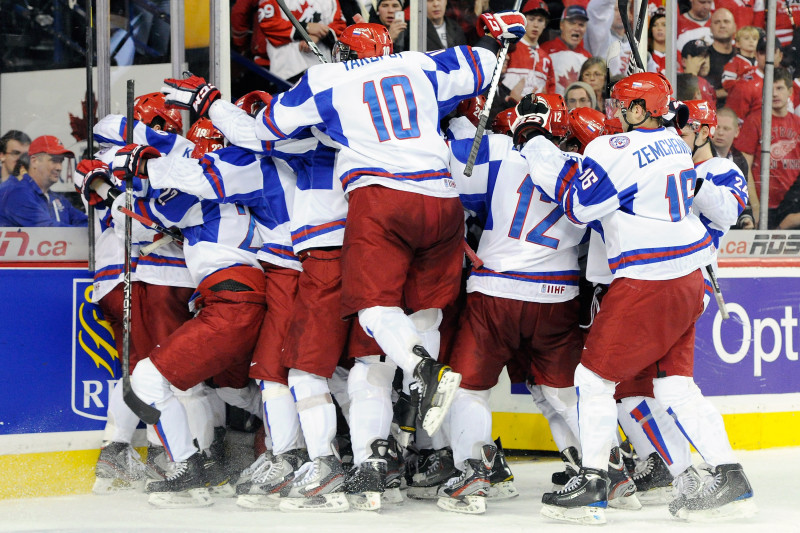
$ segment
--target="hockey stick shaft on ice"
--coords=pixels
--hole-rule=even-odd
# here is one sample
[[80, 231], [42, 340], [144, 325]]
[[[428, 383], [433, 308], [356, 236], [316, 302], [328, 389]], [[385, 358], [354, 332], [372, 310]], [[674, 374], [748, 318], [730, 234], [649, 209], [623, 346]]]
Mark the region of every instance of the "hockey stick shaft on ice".
[[[133, 391], [130, 380], [130, 344], [132, 300], [131, 272], [132, 266], [132, 220], [129, 216], [125, 218], [125, 252], [123, 276], [123, 313], [122, 374], [123, 400], [134, 413], [145, 423], [151, 425], [157, 423], [161, 414], [159, 410], [143, 401]], [[126, 142], [131, 145], [133, 141], [134, 113], [134, 80], [127, 80], [127, 89]], [[133, 203], [133, 176], [128, 174], [125, 180], [126, 184], [125, 197], [126, 208], [132, 211]]]

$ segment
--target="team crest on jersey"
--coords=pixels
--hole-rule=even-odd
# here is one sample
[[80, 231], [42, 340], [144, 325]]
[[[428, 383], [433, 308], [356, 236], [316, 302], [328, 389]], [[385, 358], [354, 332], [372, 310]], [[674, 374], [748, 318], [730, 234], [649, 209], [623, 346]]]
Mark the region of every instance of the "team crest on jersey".
[[628, 146], [630, 142], [629, 138], [625, 136], [614, 136], [609, 139], [609, 143], [612, 148], [617, 149], [622, 149]]
[[109, 396], [114, 385], [121, 375], [121, 366], [110, 323], [105, 320], [99, 306], [91, 302], [93, 289], [92, 280], [73, 280], [73, 337], [71, 403], [72, 411], [80, 416], [97, 420], [106, 420]]

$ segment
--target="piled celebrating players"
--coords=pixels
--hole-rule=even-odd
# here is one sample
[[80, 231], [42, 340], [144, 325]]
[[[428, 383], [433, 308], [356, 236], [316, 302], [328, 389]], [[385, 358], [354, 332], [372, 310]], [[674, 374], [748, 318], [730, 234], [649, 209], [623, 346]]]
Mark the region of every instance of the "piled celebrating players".
[[[198, 118], [189, 141], [138, 115], [136, 125], [111, 115], [97, 125], [94, 136], [107, 146], [95, 160], [81, 162], [76, 185], [89, 203], [102, 207], [97, 243], [101, 259], [96, 294], [107, 316], [120, 323], [121, 230], [126, 216], [134, 217], [135, 293], [133, 392], [161, 412], [144, 465], [129, 444], [137, 419], [117, 391], [112, 398], [105, 446], [98, 463], [96, 493], [145, 487], [151, 504], [161, 507], [206, 506], [217, 496], [234, 495], [242, 508], [313, 512], [372, 510], [401, 502], [403, 484], [411, 497], [437, 499], [439, 507], [452, 512], [484, 513], [487, 499], [517, 496], [499, 441], [493, 441], [489, 392], [505, 367], [513, 382], [525, 382], [548, 422], [567, 469], [552, 476], [557, 489], [542, 496], [544, 516], [581, 523], [603, 523], [606, 505], [633, 510], [648, 502], [669, 500], [669, 512], [682, 519], [752, 515], [752, 490], [729, 445], [720, 416], [692, 381], [695, 324], [714, 281], [716, 244], [747, 204], [746, 180], [729, 160], [712, 157], [710, 145], [717, 119], [704, 101], [687, 102], [689, 123], [678, 125], [669, 83], [660, 74], [633, 74], [612, 89], [621, 133], [593, 108], [568, 109], [559, 94], [530, 94], [501, 114], [483, 137], [469, 178], [477, 112], [459, 118], [456, 108], [463, 100], [491, 106], [481, 96], [493, 82], [499, 48], [525, 37], [526, 18], [517, 11], [481, 14], [482, 37], [475, 44], [426, 53], [396, 52], [385, 26], [359, 23], [344, 29], [332, 49], [333, 63], [311, 66], [293, 88], [275, 97], [256, 91], [231, 104], [200, 76], [166, 80], [157, 110], [168, 119], [176, 108], [191, 109]], [[243, 472], [225, 471], [223, 400], [262, 419], [266, 433], [261, 452]], [[163, 301], [178, 309], [162, 329], [146, 311]], [[132, 212], [121, 208], [123, 181], [137, 198]], [[471, 268], [465, 269], [466, 235], [478, 235], [477, 254], [468, 248]], [[689, 441], [705, 459], [702, 469], [692, 466]], [[618, 418], [639, 458], [617, 435]], [[125, 145], [121, 132], [134, 127], [134, 143]]]

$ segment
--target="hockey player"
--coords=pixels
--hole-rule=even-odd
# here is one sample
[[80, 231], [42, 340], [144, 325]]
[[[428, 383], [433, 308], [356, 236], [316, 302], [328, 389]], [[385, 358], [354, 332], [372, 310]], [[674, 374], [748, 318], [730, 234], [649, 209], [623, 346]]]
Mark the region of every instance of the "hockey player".
[[[486, 221], [477, 252], [485, 265], [473, 268], [467, 283], [468, 297], [453, 350], [452, 366], [464, 376], [451, 410], [449, 427], [455, 465], [459, 472], [439, 489], [439, 506], [447, 510], [470, 513], [484, 513], [490, 473], [497, 451], [491, 439], [491, 412], [488, 405], [489, 389], [494, 386], [503, 367], [514, 360], [534, 375], [536, 383], [557, 398], [562, 388], [575, 399], [572, 376], [580, 358], [582, 341], [578, 323], [578, 246], [587, 230], [572, 225], [564, 216], [562, 208], [539, 193], [528, 175], [528, 167], [509, 136], [493, 134], [484, 139], [489, 148], [478, 156], [473, 176], [467, 178], [462, 174], [475, 131], [464, 123], [459, 133], [451, 126], [451, 169], [465, 207]], [[566, 133], [567, 111], [561, 95], [527, 95], [522, 102], [548, 98], [553, 102], [550, 123], [541, 125], [561, 138]]]
[[[455, 299], [462, 262], [463, 216], [447, 166], [447, 148], [439, 133], [439, 119], [465, 98], [477, 95], [488, 85], [488, 75], [496, 64], [497, 39], [518, 40], [524, 33], [524, 18], [519, 13], [483, 14], [494, 39], [486, 37], [478, 47], [458, 47], [426, 54], [415, 52], [391, 54], [391, 41], [383, 27], [356, 24], [344, 32], [359, 46], [353, 50], [346, 39], [339, 42], [334, 54], [337, 63], [311, 67], [294, 88], [274, 99], [271, 106], [256, 118], [256, 137], [271, 141], [297, 136], [313, 125], [322, 141], [339, 149], [334, 168], [350, 201], [342, 253], [342, 317], [358, 315], [361, 326], [372, 336], [392, 361], [413, 377], [419, 389], [420, 418], [424, 428], [433, 434], [441, 424], [461, 376], [437, 362], [426, 352], [420, 331], [434, 331], [443, 307]], [[211, 102], [210, 91], [185, 80], [167, 87], [168, 101], [206, 111]], [[414, 312], [409, 318], [403, 311], [404, 307]]]
[[[138, 246], [133, 245], [132, 271], [132, 315], [130, 369], [134, 369], [138, 361], [190, 317], [188, 302], [195, 286], [186, 267], [182, 250], [175, 244], [166, 244], [155, 253], [140, 255]], [[75, 188], [82, 190], [84, 199], [97, 209], [95, 240], [96, 260], [92, 298], [99, 305], [114, 331], [118, 352], [121, 353], [123, 304], [122, 281], [124, 242], [115, 234], [110, 210], [86, 184], [99, 174], [105, 177], [116, 150], [124, 144], [125, 116], [110, 115], [100, 120], [93, 129], [94, 138], [101, 148], [97, 155], [100, 160], [85, 160], [80, 163], [75, 178]], [[100, 494], [144, 486], [143, 469], [129, 444], [139, 420], [123, 401], [121, 387], [116, 387], [109, 402], [108, 421], [103, 439], [105, 443], [98, 460], [94, 493]], [[134, 141], [144, 144], [151, 144], [161, 153], [172, 153], [187, 157], [195, 145], [176, 134], [182, 127], [180, 112], [166, 109], [161, 93], [149, 93], [136, 98], [134, 105]], [[163, 468], [155, 465], [163, 450], [152, 428], [148, 428], [147, 474], [155, 478], [163, 477]]]
[[[713, 258], [713, 241], [698, 218], [690, 212], [696, 177], [688, 147], [677, 136], [661, 127], [662, 118], [667, 112], [671, 87], [664, 77], [649, 72], [630, 76], [617, 83], [612, 92], [625, 133], [596, 139], [587, 146], [582, 172], [540, 136], [527, 143], [522, 152], [529, 164], [533, 180], [551, 197], [561, 203], [567, 216], [575, 223], [598, 222], [605, 240], [608, 260], [614, 278], [593, 325], [574, 378], [579, 391], [579, 424], [583, 463], [580, 471], [561, 491], [544, 494], [542, 513], [556, 519], [603, 524], [608, 495], [608, 476], [604, 468], [616, 425], [616, 410], [613, 396], [616, 383], [648, 370], [653, 372], [655, 398], [673, 413], [690, 439], [713, 439], [718, 426], [704, 405], [709, 405], [691, 379], [695, 321], [702, 310], [703, 278], [700, 269]], [[714, 486], [704, 493], [695, 472], [690, 468], [679, 476], [678, 486], [681, 496], [698, 505], [720, 506], [753, 495], [738, 464], [717, 465], [719, 476]], [[669, 321], [656, 318], [668, 308]], [[633, 338], [626, 334], [632, 330], [639, 332]]]

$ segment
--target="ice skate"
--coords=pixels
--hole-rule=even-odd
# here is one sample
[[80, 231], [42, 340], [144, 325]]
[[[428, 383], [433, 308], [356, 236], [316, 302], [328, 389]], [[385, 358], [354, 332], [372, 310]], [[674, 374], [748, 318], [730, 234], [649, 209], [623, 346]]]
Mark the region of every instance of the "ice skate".
[[281, 497], [288, 494], [296, 471], [309, 460], [306, 450], [302, 449], [297, 449], [276, 456], [261, 454], [265, 458], [252, 474], [250, 480], [237, 485], [236, 492], [238, 496], [236, 505], [249, 509], [275, 509], [280, 505]]
[[461, 381], [461, 375], [455, 372], [449, 366], [436, 362], [422, 346], [415, 346], [412, 351], [416, 355], [422, 358], [414, 370], [413, 374], [414, 382], [410, 385], [419, 393], [419, 418], [422, 422], [422, 426], [429, 435], [434, 435], [443, 422], [453, 400], [456, 391]]
[[343, 491], [345, 475], [340, 459], [334, 455], [319, 457], [302, 465], [295, 473], [295, 478], [286, 496], [282, 500], [279, 506], [280, 510], [288, 512], [342, 512], [349, 509], [349, 503]]
[[654, 451], [646, 460], [637, 465], [633, 478], [637, 488], [637, 495], [640, 501], [643, 505], [652, 504], [669, 503], [673, 496], [673, 490], [672, 483], [674, 479], [660, 455]]
[[419, 405], [419, 401], [418, 397], [413, 398], [401, 390], [398, 393], [398, 398], [394, 405], [393, 411], [395, 424], [393, 424], [393, 431], [399, 444], [403, 447], [407, 448], [416, 432], [416, 428]]
[[748, 518], [755, 515], [757, 511], [753, 498], [753, 490], [740, 464], [725, 464], [716, 466], [711, 472], [711, 476], [704, 480], [704, 485], [700, 491], [684, 499], [680, 507], [670, 505], [670, 512], [678, 518], [689, 521], [710, 522], [721, 520]]
[[500, 439], [498, 438], [495, 442], [497, 449], [497, 454], [494, 463], [490, 472], [490, 487], [488, 497], [490, 499], [508, 499], [520, 495], [514, 484], [514, 476], [506, 460]]
[[626, 438], [619, 446], [620, 454], [629, 475], [633, 476], [637, 464], [638, 456], [629, 440]]
[[581, 462], [580, 455], [576, 447], [571, 446], [560, 452], [560, 455], [565, 467], [565, 471], [553, 473], [551, 477], [551, 481], [554, 486], [553, 490], [556, 491], [568, 483], [570, 479], [577, 475], [580, 468]]
[[688, 499], [698, 496], [703, 489], [704, 483], [702, 477], [692, 465], [676, 477], [673, 481], [674, 492], [675, 498], [669, 503], [668, 507], [671, 514], [677, 517], [678, 512], [684, 507]]
[[577, 475], [570, 480], [562, 489], [556, 492], [545, 493], [542, 498], [543, 506], [541, 510], [542, 515], [552, 519], [589, 525], [598, 525], [606, 523], [605, 512], [608, 502], [608, 493], [609, 479], [607, 470], [601, 470], [582, 467]]
[[416, 499], [436, 499], [438, 495], [438, 487], [449, 479], [458, 474], [454, 465], [452, 451], [449, 447], [438, 450], [421, 450], [418, 460], [418, 471], [412, 477], [412, 482], [407, 491], [408, 497]]
[[403, 499], [402, 495], [400, 491], [405, 469], [405, 462], [403, 456], [403, 452], [396, 440], [390, 435], [388, 441], [389, 444], [386, 456], [387, 465], [386, 488], [381, 499], [384, 503], [397, 504], [402, 503]]
[[213, 452], [209, 450], [208, 452], [201, 452], [203, 459], [203, 465], [206, 471], [206, 476], [208, 483], [209, 493], [215, 496], [226, 497], [232, 497], [235, 493], [235, 488], [231, 482], [230, 476], [227, 472], [224, 463], [214, 457]]
[[162, 481], [166, 478], [168, 472], [172, 467], [172, 463], [167, 454], [164, 447], [151, 444], [149, 444], [147, 450], [147, 455], [145, 464], [146, 468], [146, 475], [149, 480]]
[[622, 458], [619, 447], [615, 446], [612, 450], [610, 455], [608, 469], [609, 478], [608, 505], [614, 508], [630, 510], [637, 510], [643, 508], [636, 494], [637, 489], [633, 480], [629, 474]]
[[375, 511], [380, 510], [382, 496], [386, 489], [387, 467], [388, 440], [378, 439], [371, 444], [372, 454], [361, 465], [353, 467], [344, 483], [344, 489], [351, 507], [358, 510]]
[[95, 469], [95, 480], [92, 490], [94, 494], [102, 495], [125, 491], [143, 490], [146, 479], [146, 467], [130, 444], [121, 442], [112, 442], [102, 448]]
[[256, 458], [254, 462], [243, 470], [239, 475], [234, 485], [238, 488], [239, 485], [249, 482], [256, 473], [262, 470], [270, 468], [270, 464], [273, 460], [274, 457], [271, 450], [267, 450]]
[[497, 448], [493, 445], [484, 445], [481, 450], [481, 457], [477, 459], [468, 459], [464, 464], [464, 470], [448, 480], [439, 488], [437, 506], [445, 510], [468, 514], [483, 514], [486, 509], [486, 498], [490, 489], [489, 477], [497, 455]]
[[201, 452], [197, 452], [184, 461], [172, 463], [172, 467], [163, 481], [153, 481], [147, 485], [146, 490], [150, 495], [148, 500], [150, 504], [162, 508], [206, 507], [214, 503], [207, 487], [206, 470], [204, 466], [204, 459]]

